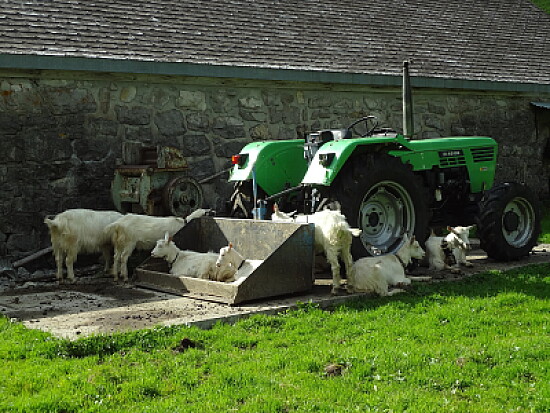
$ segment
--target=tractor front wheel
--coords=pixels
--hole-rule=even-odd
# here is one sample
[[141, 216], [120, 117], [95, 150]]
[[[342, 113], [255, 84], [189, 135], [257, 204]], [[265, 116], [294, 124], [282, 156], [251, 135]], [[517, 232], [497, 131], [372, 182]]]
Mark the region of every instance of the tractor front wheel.
[[402, 246], [403, 234], [414, 235], [423, 244], [427, 236], [429, 218], [428, 195], [422, 179], [413, 173], [410, 166], [402, 163], [400, 159], [388, 155], [370, 154], [358, 158], [342, 172], [340, 178], [336, 183], [337, 200], [341, 203], [342, 211], [351, 226], [362, 230], [361, 236], [353, 241], [352, 252], [355, 259], [370, 255], [394, 253]]
[[517, 183], [504, 183], [494, 187], [486, 192], [479, 206], [479, 214], [477, 218], [477, 233], [480, 240], [480, 246], [487, 254], [491, 258], [501, 261], [516, 260], [528, 255], [537, 242], [540, 231], [541, 220], [540, 215], [540, 206], [538, 198], [527, 186]]

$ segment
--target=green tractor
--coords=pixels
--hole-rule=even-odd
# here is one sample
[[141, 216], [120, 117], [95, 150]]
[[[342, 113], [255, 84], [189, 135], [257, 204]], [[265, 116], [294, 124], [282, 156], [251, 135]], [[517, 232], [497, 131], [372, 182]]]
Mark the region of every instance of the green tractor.
[[253, 211], [261, 211], [261, 205], [269, 212], [273, 203], [277, 202], [281, 210], [309, 214], [337, 203], [351, 226], [362, 229], [362, 235], [353, 241], [352, 252], [355, 258], [382, 253], [392, 253], [399, 249], [404, 233], [414, 234], [421, 242], [426, 240], [431, 228], [476, 224], [481, 247], [492, 258], [502, 261], [515, 260], [527, 255], [536, 244], [540, 229], [540, 204], [534, 193], [524, 184], [509, 182], [494, 184], [497, 155], [497, 142], [490, 137], [451, 137], [422, 140], [412, 140], [412, 104], [408, 66], [406, 61], [403, 70], [403, 134], [379, 127], [375, 117], [369, 116], [359, 119], [344, 129], [318, 131], [310, 134], [304, 139], [282, 140], [249, 143], [233, 159], [233, 166], [229, 180], [235, 183], [235, 189], [230, 202], [231, 214], [236, 217], [250, 217]]

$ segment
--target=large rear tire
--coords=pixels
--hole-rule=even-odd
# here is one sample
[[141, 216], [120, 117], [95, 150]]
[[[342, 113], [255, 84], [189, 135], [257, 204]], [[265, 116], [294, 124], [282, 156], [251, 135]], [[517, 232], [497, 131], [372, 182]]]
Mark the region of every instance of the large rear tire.
[[517, 183], [504, 183], [494, 187], [486, 192], [479, 205], [479, 214], [477, 218], [477, 233], [480, 240], [480, 247], [486, 252], [489, 257], [499, 261], [505, 261], [516, 260], [528, 255], [537, 242], [541, 227], [540, 210], [540, 204], [538, 198], [527, 186]]
[[341, 172], [338, 180], [334, 183], [338, 200], [350, 225], [362, 230], [361, 236], [353, 239], [352, 252], [355, 259], [380, 253], [384, 254], [397, 252], [402, 245], [403, 233], [412, 234], [423, 244], [428, 235], [429, 212], [428, 203], [428, 194], [421, 177], [413, 173], [410, 166], [402, 163], [400, 159], [388, 155], [368, 154], [357, 158]]

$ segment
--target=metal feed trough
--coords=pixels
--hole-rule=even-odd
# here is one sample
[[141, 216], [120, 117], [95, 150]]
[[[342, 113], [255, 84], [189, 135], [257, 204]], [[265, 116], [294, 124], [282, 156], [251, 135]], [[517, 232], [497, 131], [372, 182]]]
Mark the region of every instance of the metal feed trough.
[[203, 217], [192, 221], [175, 234], [173, 239], [178, 248], [203, 252], [216, 251], [232, 242], [235, 249], [248, 259], [265, 260], [249, 276], [227, 283], [169, 274], [169, 268], [166, 260], [150, 257], [135, 269], [135, 285], [213, 301], [231, 304], [294, 293], [307, 291], [313, 288], [314, 242], [314, 228], [312, 224], [279, 223], [270, 221]]

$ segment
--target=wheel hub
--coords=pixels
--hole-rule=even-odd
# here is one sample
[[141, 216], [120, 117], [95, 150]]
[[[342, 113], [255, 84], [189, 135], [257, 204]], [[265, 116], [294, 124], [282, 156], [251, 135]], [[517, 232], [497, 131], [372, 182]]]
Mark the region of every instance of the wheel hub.
[[402, 186], [395, 182], [391, 181], [383, 181], [371, 188], [365, 196], [360, 206], [359, 219], [359, 225], [362, 230], [361, 240], [367, 250], [373, 246], [385, 253], [395, 251], [399, 246], [404, 232], [412, 232], [414, 229], [414, 207], [409, 194]]
[[505, 215], [504, 216], [503, 222], [505, 230], [509, 232], [517, 230], [519, 225], [519, 218], [518, 214], [514, 211], [507, 211]]
[[506, 206], [503, 212], [502, 221], [502, 230], [504, 237], [509, 244], [517, 248], [523, 247], [531, 237], [535, 218], [535, 213], [531, 204], [524, 197], [515, 197]]
[[377, 212], [371, 212], [368, 216], [368, 225], [371, 227], [376, 227], [380, 221], [380, 218]]

